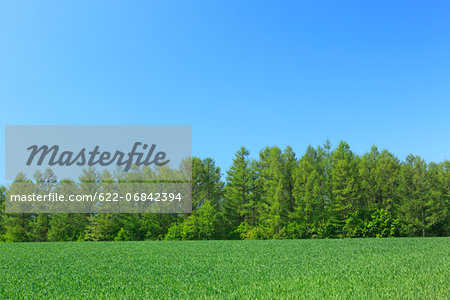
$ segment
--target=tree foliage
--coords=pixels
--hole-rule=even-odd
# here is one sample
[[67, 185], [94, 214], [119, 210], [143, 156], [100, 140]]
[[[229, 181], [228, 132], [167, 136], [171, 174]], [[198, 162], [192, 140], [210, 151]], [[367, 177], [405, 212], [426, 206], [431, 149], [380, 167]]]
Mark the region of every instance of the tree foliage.
[[[430, 236], [448, 236], [450, 232], [450, 162], [428, 163], [418, 156], [410, 155], [403, 162], [386, 150], [379, 151], [375, 146], [362, 156], [353, 153], [347, 143], [342, 142], [333, 150], [328, 140], [323, 146], [314, 147], [309, 146], [301, 157], [297, 158], [292, 148], [266, 147], [259, 154], [258, 159], [251, 159], [249, 150], [242, 146], [235, 155], [231, 166], [224, 175], [212, 158], [201, 159], [196, 157], [184, 162], [185, 172], [192, 172], [192, 214], [30, 214], [5, 214], [5, 196], [18, 190], [18, 183], [30, 181], [20, 173], [8, 189], [0, 187], [0, 241], [13, 242], [40, 241], [73, 241], [164, 240], [235, 239], [331, 238], [354, 237]], [[86, 169], [80, 179], [80, 189], [91, 189], [93, 182], [106, 190], [115, 177], [127, 180], [140, 180], [153, 178], [155, 171], [149, 168], [135, 169], [130, 172], [114, 174], [105, 173], [99, 174], [92, 169]], [[33, 179], [41, 190], [52, 189], [56, 179], [51, 170], [36, 174]], [[63, 187], [66, 193], [75, 188], [75, 182], [66, 181]]]

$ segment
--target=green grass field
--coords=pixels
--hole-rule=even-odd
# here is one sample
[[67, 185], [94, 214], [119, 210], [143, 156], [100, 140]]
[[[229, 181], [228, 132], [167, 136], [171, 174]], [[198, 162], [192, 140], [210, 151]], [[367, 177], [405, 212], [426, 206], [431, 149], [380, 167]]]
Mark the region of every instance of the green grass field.
[[0, 298], [156, 298], [275, 298], [311, 298], [324, 297], [389, 298], [393, 297], [424, 298], [447, 298], [450, 294], [450, 238], [398, 238], [394, 239], [300, 240], [266, 241], [208, 241], [164, 242], [28, 243], [0, 244]]

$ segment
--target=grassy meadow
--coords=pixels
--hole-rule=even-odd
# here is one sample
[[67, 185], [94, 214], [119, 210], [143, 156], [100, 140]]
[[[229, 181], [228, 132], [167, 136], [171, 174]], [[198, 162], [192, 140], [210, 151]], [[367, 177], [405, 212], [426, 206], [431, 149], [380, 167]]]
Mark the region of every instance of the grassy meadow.
[[384, 239], [300, 240], [238, 241], [116, 242], [0, 243], [0, 298], [14, 299], [29, 298], [221, 298], [231, 299], [252, 298], [393, 298], [444, 298], [450, 296], [450, 238], [392, 238]]

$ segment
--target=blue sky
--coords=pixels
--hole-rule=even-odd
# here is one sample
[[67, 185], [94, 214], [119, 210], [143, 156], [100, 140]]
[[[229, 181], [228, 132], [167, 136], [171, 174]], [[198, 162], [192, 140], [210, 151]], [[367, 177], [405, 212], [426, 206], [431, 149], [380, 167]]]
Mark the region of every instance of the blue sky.
[[[193, 126], [193, 153], [203, 158], [212, 156], [223, 170], [230, 165], [235, 152], [242, 144], [249, 148], [253, 157], [266, 145], [291, 146], [300, 157], [308, 145], [322, 144], [328, 136], [334, 146], [345, 139], [355, 153], [364, 154], [374, 143], [381, 149], [386, 148], [403, 160], [409, 152], [419, 155], [429, 161], [441, 161], [450, 157], [450, 2], [444, 1], [248, 1], [1, 1], [0, 6], [0, 125], [17, 124], [189, 124]], [[4, 130], [0, 130], [0, 168], [4, 170]]]

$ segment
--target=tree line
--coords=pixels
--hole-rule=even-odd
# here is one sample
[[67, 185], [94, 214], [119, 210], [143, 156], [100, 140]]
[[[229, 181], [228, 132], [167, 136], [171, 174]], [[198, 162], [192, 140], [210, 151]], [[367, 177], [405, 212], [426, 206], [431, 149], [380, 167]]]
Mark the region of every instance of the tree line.
[[[142, 213], [124, 214], [111, 213], [89, 214], [66, 213], [62, 214], [5, 214], [5, 188], [0, 186], [0, 241], [11, 242], [73, 241], [195, 240], [214, 239], [277, 239], [423, 236], [448, 236], [450, 232], [450, 160], [439, 163], [427, 162], [419, 156], [408, 155], [403, 162], [387, 150], [379, 151], [376, 146], [362, 156], [353, 153], [347, 143], [343, 141], [333, 150], [328, 140], [324, 145], [316, 147], [309, 146], [303, 156], [297, 157], [292, 148], [267, 147], [260, 151], [258, 159], [251, 159], [245, 146], [238, 150], [228, 171], [224, 174], [211, 158], [202, 159], [195, 157], [191, 159], [192, 183], [192, 214], [146, 214]], [[102, 182], [102, 175], [92, 172], [87, 174], [94, 182]], [[50, 182], [51, 173], [37, 174], [43, 182]]]

